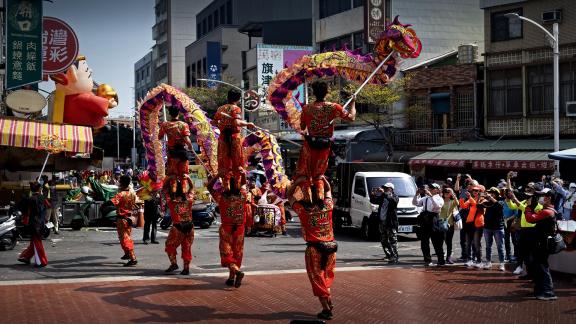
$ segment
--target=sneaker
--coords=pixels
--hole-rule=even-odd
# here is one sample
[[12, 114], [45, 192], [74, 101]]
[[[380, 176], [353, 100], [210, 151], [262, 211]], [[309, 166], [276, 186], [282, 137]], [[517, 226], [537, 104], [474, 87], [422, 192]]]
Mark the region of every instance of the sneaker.
[[331, 320], [333, 318], [333, 314], [331, 310], [324, 310], [316, 315], [318, 319]]
[[461, 263], [467, 262], [467, 258], [461, 257], [456, 260], [458, 262], [463, 262]]
[[436, 265], [432, 262], [429, 262], [424, 265], [427, 267], [431, 267]]
[[189, 269], [183, 269], [180, 273], [180, 275], [189, 275], [190, 271], [189, 273]]
[[234, 286], [235, 279], [234, 278], [230, 278], [226, 280], [225, 284], [228, 286]]
[[539, 295], [535, 297], [537, 298], [535, 299], [546, 301], [558, 300], [557, 296], [553, 295]]
[[446, 260], [446, 264], [454, 264], [454, 262], [451, 257], [448, 257]]
[[505, 270], [505, 265], [504, 263], [500, 263], [498, 268], [500, 272], [501, 271], [504, 272]]
[[151, 241], [152, 244], [159, 244], [159, 242], [157, 241]]
[[31, 263], [30, 260], [31, 259], [19, 258], [18, 261], [24, 263], [24, 264], [29, 265]]
[[474, 262], [473, 264], [473, 268], [474, 267], [478, 269], [482, 269], [484, 264], [481, 262]]
[[473, 261], [468, 261], [467, 260], [466, 265], [468, 268], [472, 268], [474, 264], [473, 265]]
[[165, 273], [170, 273], [178, 269], [180, 267], [176, 264], [171, 264], [165, 271]]
[[122, 259], [120, 260], [130, 260], [130, 256], [127, 254], [126, 254], [120, 258]]
[[513, 272], [514, 275], [521, 275], [524, 271], [522, 267], [523, 266], [518, 266]]
[[492, 267], [492, 263], [490, 262], [484, 262], [486, 263], [482, 264], [482, 268], [486, 270], [490, 270]]
[[131, 267], [137, 265], [138, 261], [137, 263], [137, 260], [132, 260], [128, 261], [125, 265], [124, 263], [124, 267]]
[[143, 240], [143, 244], [147, 245], [148, 244], [148, 240]]
[[243, 279], [245, 275], [242, 271], [237, 271], [235, 280], [234, 285], [235, 288], [239, 288], [241, 285]]

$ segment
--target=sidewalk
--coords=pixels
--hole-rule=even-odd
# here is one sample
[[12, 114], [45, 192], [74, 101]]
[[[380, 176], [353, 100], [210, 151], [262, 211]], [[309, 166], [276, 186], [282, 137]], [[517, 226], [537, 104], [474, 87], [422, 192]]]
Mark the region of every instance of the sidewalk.
[[[52, 284], [39, 283], [35, 284], [4, 283], [0, 287], [0, 299], [2, 303], [2, 323], [136, 323], [161, 322], [256, 323], [272, 322], [288, 323], [292, 320], [313, 320], [320, 307], [312, 292], [305, 273], [264, 274], [248, 273], [240, 290], [226, 287], [222, 276], [193, 276], [182, 280], [175, 276], [164, 278], [147, 278], [142, 280], [108, 281], [76, 282], [70, 280]], [[387, 268], [356, 271], [337, 269], [333, 293], [335, 318], [330, 323], [449, 323], [463, 322], [472, 323], [532, 323], [537, 322], [556, 323], [576, 323], [576, 278], [564, 277], [555, 281], [556, 292], [559, 297], [558, 301], [538, 301], [531, 297], [532, 286], [529, 282], [517, 280], [514, 276], [494, 271], [468, 270], [462, 267], [426, 268]]]

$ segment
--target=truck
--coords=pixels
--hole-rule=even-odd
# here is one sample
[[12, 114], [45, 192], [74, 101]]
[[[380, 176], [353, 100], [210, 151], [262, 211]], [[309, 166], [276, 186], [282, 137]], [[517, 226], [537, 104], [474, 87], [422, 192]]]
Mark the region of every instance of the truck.
[[416, 233], [418, 229], [417, 223], [418, 209], [411, 202], [417, 191], [417, 187], [412, 177], [404, 171], [404, 164], [383, 162], [349, 162], [338, 164], [336, 172], [336, 183], [334, 187], [335, 205], [333, 213], [333, 220], [335, 231], [341, 230], [343, 226], [360, 228], [361, 237], [367, 240], [373, 240], [380, 237], [379, 220], [377, 213], [379, 206], [374, 203], [370, 196], [373, 189], [377, 188], [388, 182], [393, 183], [395, 187], [395, 192], [399, 197], [399, 202], [397, 210], [399, 225], [398, 233]]

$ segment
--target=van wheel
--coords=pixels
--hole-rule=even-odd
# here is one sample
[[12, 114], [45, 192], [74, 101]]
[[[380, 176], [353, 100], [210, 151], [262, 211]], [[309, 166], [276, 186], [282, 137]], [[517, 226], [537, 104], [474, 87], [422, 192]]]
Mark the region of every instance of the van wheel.
[[369, 221], [367, 217], [364, 217], [360, 230], [360, 234], [361, 238], [365, 240], [369, 240], [370, 235], [369, 226]]

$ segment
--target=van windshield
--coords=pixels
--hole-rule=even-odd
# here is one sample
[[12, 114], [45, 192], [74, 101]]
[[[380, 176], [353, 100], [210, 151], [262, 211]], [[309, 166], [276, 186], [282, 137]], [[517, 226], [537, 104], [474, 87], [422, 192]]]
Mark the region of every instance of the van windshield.
[[400, 197], [411, 197], [415, 196], [416, 192], [416, 186], [412, 178], [406, 177], [368, 177], [366, 179], [368, 188], [370, 191], [374, 188], [380, 187], [386, 183], [391, 182], [394, 186], [394, 192]]

